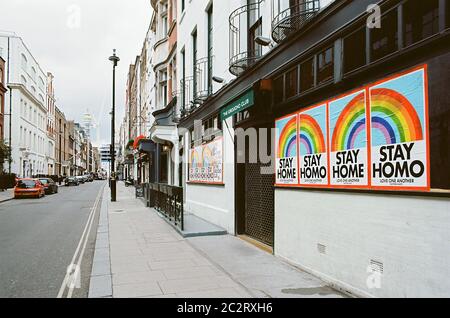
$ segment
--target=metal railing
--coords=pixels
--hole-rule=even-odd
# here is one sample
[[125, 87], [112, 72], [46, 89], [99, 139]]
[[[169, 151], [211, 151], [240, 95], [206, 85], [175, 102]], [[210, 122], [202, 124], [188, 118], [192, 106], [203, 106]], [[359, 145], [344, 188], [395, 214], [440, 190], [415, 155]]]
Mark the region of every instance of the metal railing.
[[196, 108], [195, 102], [194, 81], [194, 77], [185, 77], [187, 78], [181, 80], [180, 83], [179, 97], [179, 101], [181, 116], [183, 117], [189, 114], [190, 110], [191, 111]]
[[194, 101], [199, 104], [202, 104], [212, 93], [212, 68], [213, 56], [209, 57], [198, 59], [194, 69], [195, 73], [194, 78]]
[[275, 42], [279, 43], [301, 29], [305, 25], [320, 11], [320, 0], [311, 0], [299, 1], [295, 4], [288, 4], [286, 9], [282, 4], [286, 1], [273, 0], [277, 2], [273, 7], [274, 9], [272, 25], [272, 37]]
[[261, 17], [261, 0], [241, 7], [232, 12], [229, 18], [229, 54], [230, 58], [229, 65], [229, 70], [233, 75], [238, 76], [258, 61], [262, 55], [262, 49], [253, 49], [251, 47], [257, 45], [249, 40], [250, 33], [250, 29]]
[[183, 188], [164, 184], [151, 183], [149, 184], [150, 206], [155, 208], [159, 212], [165, 216], [165, 217], [182, 231], [184, 231], [184, 219]]

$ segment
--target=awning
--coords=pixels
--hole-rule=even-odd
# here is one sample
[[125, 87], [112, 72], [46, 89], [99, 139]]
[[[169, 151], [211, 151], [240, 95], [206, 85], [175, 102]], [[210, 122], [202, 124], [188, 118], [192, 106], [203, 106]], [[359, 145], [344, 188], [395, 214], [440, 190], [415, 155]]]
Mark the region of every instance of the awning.
[[133, 147], [134, 149], [138, 149], [139, 143], [142, 139], [146, 139], [147, 138], [143, 135], [142, 135], [138, 137], [134, 140]]
[[142, 139], [139, 143], [138, 148], [139, 152], [144, 153], [148, 153], [155, 152], [156, 150], [156, 144], [152, 141], [149, 139]]

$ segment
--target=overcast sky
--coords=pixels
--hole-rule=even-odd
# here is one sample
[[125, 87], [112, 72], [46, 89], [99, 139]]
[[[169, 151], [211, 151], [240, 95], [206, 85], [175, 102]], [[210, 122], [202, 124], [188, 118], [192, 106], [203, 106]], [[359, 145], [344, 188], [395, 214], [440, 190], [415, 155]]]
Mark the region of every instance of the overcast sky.
[[51, 71], [55, 77], [57, 105], [65, 114], [67, 118], [82, 122], [82, 115], [88, 109], [100, 123], [100, 143], [109, 143], [110, 129], [110, 119], [109, 114], [111, 105], [112, 65], [107, 59], [112, 53], [112, 49], [116, 48], [121, 61], [117, 70], [117, 123], [123, 118], [124, 110], [126, 78], [129, 66], [140, 52], [151, 19], [152, 9], [149, 0], [134, 0], [130, 1], [118, 0], [1, 0], [0, 21], [0, 30], [14, 32], [22, 38], [40, 65], [44, 72]]

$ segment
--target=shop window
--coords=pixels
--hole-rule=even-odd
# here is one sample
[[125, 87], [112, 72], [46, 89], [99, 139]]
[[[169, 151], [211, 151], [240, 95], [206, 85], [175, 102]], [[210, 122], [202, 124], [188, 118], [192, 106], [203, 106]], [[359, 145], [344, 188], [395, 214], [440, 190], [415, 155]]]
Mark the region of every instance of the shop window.
[[404, 4], [404, 33], [405, 47], [427, 38], [439, 32], [439, 0], [434, 0], [420, 1], [410, 0]]
[[256, 59], [262, 56], [262, 46], [256, 42], [256, 38], [262, 34], [262, 18], [260, 18], [249, 29], [248, 42], [248, 46], [249, 58]]
[[287, 73], [286, 76], [286, 85], [285, 83], [286, 91], [285, 93], [286, 99], [292, 98], [298, 94], [298, 67], [297, 67]]
[[222, 134], [222, 123], [220, 119], [220, 115], [218, 114], [203, 121], [202, 134], [202, 141], [204, 142], [208, 142], [212, 140], [216, 137]]
[[315, 86], [314, 73], [314, 58], [312, 58], [300, 64], [300, 91], [303, 92], [307, 91]]
[[280, 103], [284, 101], [284, 91], [283, 93], [284, 87], [284, 76], [280, 76], [274, 80], [274, 102], [275, 104]]
[[245, 110], [240, 112], [235, 115], [235, 125], [237, 125], [242, 122], [250, 118], [250, 114], [248, 110]]
[[375, 61], [384, 57], [398, 50], [398, 22], [397, 10], [392, 10], [384, 15], [381, 20], [381, 28], [375, 28], [371, 30], [371, 61]]
[[344, 74], [355, 70], [365, 65], [366, 63], [366, 28], [361, 28], [350, 35], [344, 39]]
[[317, 83], [319, 84], [332, 80], [334, 75], [334, 52], [333, 47], [330, 47], [317, 54]]

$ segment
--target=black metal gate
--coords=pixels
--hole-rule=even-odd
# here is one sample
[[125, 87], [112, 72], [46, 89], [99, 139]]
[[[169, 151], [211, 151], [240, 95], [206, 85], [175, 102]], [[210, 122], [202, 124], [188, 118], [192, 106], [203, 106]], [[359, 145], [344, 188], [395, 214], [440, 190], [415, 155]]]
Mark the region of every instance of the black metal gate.
[[243, 172], [245, 183], [243, 188], [245, 201], [244, 210], [244, 230], [245, 234], [261, 242], [273, 247], [274, 243], [274, 190], [275, 176], [274, 169], [270, 163], [265, 164], [261, 163], [260, 152], [259, 146], [261, 141], [259, 139], [264, 135], [259, 133], [259, 128], [267, 129], [266, 139], [267, 151], [271, 150], [271, 124], [267, 125], [257, 125], [258, 137], [258, 143], [250, 145], [251, 141], [246, 144], [246, 159]]
[[245, 168], [245, 233], [249, 236], [273, 247], [274, 241], [274, 174], [269, 175], [262, 173], [261, 169], [263, 165], [259, 163], [254, 164], [246, 163]]

